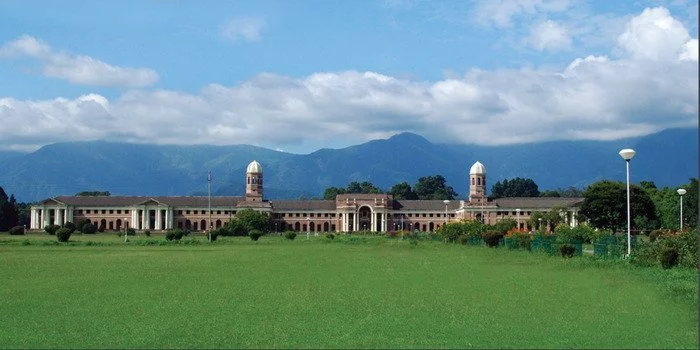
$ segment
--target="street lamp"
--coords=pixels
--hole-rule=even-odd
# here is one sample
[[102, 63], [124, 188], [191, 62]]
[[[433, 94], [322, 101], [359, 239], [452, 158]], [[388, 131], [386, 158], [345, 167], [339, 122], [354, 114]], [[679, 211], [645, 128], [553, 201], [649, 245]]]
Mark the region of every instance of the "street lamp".
[[542, 222], [542, 218], [538, 218], [538, 223], [539, 221], [538, 228], [540, 231], [542, 228], [541, 226]]
[[444, 205], [445, 203], [445, 225], [447, 222], [447, 209], [448, 205], [450, 202], [450, 200], [446, 200], [448, 199], [444, 200], [443, 201]]
[[310, 222], [310, 218], [308, 217], [306, 217], [307, 225], [307, 240], [311, 239], [310, 238], [310, 228], [309, 224]]
[[517, 208], [519, 209], [516, 209], [517, 224], [518, 228], [518, 233], [520, 230], [520, 215], [521, 209]]
[[632, 149], [624, 149], [619, 152], [619, 154], [626, 162], [626, 175], [627, 197], [627, 244], [628, 242], [627, 256], [629, 257], [631, 253], [631, 220], [630, 197], [630, 172], [629, 167], [630, 161], [634, 156], [636, 152]]
[[680, 229], [682, 232], [683, 228], [683, 195], [685, 195], [687, 191], [686, 190], [681, 188], [682, 189], [678, 189], [677, 192], [679, 194], [680, 198]]

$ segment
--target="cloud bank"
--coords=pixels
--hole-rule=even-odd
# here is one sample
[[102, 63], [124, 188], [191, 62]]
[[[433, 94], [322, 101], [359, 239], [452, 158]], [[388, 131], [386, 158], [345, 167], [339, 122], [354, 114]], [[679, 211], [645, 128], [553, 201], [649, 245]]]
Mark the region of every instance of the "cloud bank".
[[[59, 98], [39, 101], [0, 98], [0, 120], [17, 128], [0, 128], [0, 143], [12, 148], [29, 148], [49, 142], [100, 139], [153, 143], [198, 144], [253, 144], [282, 149], [311, 150], [316, 147], [360, 142], [405, 131], [417, 132], [436, 141], [491, 145], [574, 139], [606, 140], [648, 134], [668, 128], [698, 126], [698, 42], [665, 8], [651, 8], [630, 19], [618, 35], [614, 53], [577, 58], [560, 70], [541, 68], [471, 70], [462, 75], [437, 81], [415, 81], [372, 72], [350, 71], [316, 73], [300, 78], [264, 73], [233, 86], [211, 84], [194, 93], [165, 90], [131, 90], [111, 100], [96, 94], [87, 94], [74, 99]], [[2, 48], [43, 57], [53, 51], [38, 41], [25, 38]]]

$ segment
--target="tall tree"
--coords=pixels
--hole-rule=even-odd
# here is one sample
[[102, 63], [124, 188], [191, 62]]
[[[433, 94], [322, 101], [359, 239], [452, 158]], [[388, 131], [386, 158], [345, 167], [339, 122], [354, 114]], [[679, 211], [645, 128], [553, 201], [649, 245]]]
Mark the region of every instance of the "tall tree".
[[418, 199], [418, 197], [411, 187], [407, 182], [403, 182], [393, 186], [388, 193], [392, 195], [394, 199], [414, 200]]
[[6, 193], [2, 187], [0, 187], [0, 231], [7, 231], [11, 228], [19, 224], [19, 213], [16, 204], [13, 194], [9, 199]]
[[346, 193], [346, 191], [344, 188], [331, 187], [327, 188], [326, 188], [324, 192], [323, 197], [325, 200], [335, 200], [337, 196], [337, 195]]
[[431, 200], [442, 200], [446, 199], [451, 200], [458, 196], [452, 187], [447, 185], [445, 178], [441, 175], [436, 175], [434, 176], [420, 177], [414, 187], [414, 191], [418, 198], [418, 199]]
[[[627, 210], [626, 183], [604, 180], [591, 184], [584, 193], [584, 200], [581, 205], [580, 214], [590, 221], [592, 226], [603, 229], [609, 229], [615, 232], [620, 229], [625, 228], [627, 223]], [[632, 219], [632, 229], [636, 228], [635, 223], [656, 220], [656, 213], [653, 201], [645, 191], [638, 186], [632, 185], [630, 191], [630, 202]]]
[[512, 180], [504, 179], [501, 183], [501, 181], [496, 182], [492, 187], [491, 193], [491, 197], [495, 199], [505, 197], [539, 197], [540, 195], [537, 184], [531, 179], [518, 177]]

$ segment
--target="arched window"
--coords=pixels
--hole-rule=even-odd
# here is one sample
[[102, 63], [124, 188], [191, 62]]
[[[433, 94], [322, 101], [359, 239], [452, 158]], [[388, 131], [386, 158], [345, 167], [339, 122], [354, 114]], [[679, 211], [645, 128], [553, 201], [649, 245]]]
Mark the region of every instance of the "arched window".
[[481, 178], [477, 178], [477, 185], [481, 185]]
[[471, 184], [474, 185], [475, 185], [475, 180], [473, 177], [471, 180]]
[[252, 182], [253, 184], [257, 184], [257, 177], [254, 176], [252, 179]]

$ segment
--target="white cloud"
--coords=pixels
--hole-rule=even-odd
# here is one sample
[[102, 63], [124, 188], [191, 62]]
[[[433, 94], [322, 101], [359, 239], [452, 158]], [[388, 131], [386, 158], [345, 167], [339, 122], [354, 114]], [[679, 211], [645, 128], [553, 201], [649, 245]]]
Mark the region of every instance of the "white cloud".
[[241, 18], [234, 18], [222, 24], [220, 28], [222, 36], [233, 43], [236, 43], [242, 41], [247, 41], [249, 42], [261, 40], [261, 33], [267, 24], [264, 19], [253, 17]]
[[691, 39], [684, 44], [682, 48], [679, 56], [679, 60], [683, 60], [698, 61], [698, 52], [699, 48], [698, 43], [698, 39]]
[[75, 84], [98, 86], [110, 86], [141, 87], [150, 85], [158, 81], [158, 74], [151, 69], [139, 68], [133, 68], [114, 66], [88, 56], [70, 54], [62, 52], [56, 52], [47, 44], [33, 37], [25, 35], [0, 47], [0, 58], [7, 58], [30, 57], [42, 63], [42, 72], [45, 76], [63, 79]]
[[672, 17], [667, 9], [662, 7], [644, 9], [641, 15], [633, 18], [628, 22], [625, 30], [618, 38], [618, 45], [633, 57], [638, 59], [659, 60], [668, 60], [677, 59], [680, 52], [683, 48], [684, 44], [690, 39], [688, 32], [681, 22]]
[[569, 49], [572, 42], [567, 29], [563, 26], [552, 20], [548, 20], [535, 24], [531, 29], [530, 34], [527, 40], [528, 44], [540, 51], [548, 50], [549, 51], [555, 51]]
[[537, 13], [542, 13], [563, 12], [571, 7], [571, 0], [479, 0], [476, 5], [475, 14], [476, 21], [484, 25], [493, 25], [497, 27], [502, 28], [510, 26], [514, 18], [523, 15], [531, 15]]
[[[436, 140], [489, 145], [569, 139], [609, 139], [642, 135], [667, 128], [697, 126], [698, 102], [698, 64], [690, 54], [698, 39], [676, 40], [678, 32], [653, 25], [645, 37], [656, 37], [676, 43], [677, 47], [664, 47], [676, 55], [675, 59], [653, 60], [634, 54], [616, 55], [590, 55], [572, 60], [565, 69], [514, 69], [474, 70], [437, 81], [419, 81], [370, 72], [347, 71], [317, 73], [298, 78], [265, 73], [233, 86], [211, 84], [194, 93], [164, 90], [127, 92], [112, 100], [95, 94], [72, 99], [61, 98], [42, 101], [0, 99], [0, 120], [17, 128], [0, 128], [0, 144], [7, 148], [66, 140], [107, 139], [137, 142], [204, 144], [234, 144], [247, 143], [290, 150], [308, 150], [321, 144], [334, 145], [354, 143], [403, 131], [417, 132]], [[636, 23], [648, 12], [629, 20]]]

